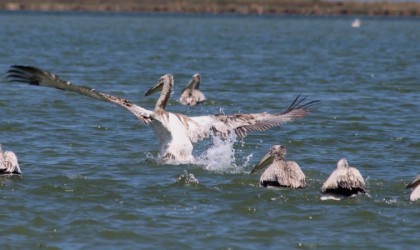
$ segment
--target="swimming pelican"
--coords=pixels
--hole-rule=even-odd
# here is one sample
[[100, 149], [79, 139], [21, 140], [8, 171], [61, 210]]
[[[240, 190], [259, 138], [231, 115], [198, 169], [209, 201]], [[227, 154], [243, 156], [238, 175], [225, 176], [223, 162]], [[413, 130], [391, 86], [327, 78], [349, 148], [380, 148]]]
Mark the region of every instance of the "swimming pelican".
[[418, 175], [413, 181], [406, 186], [407, 190], [409, 188], [413, 188], [413, 190], [411, 194], [410, 195], [410, 201], [417, 201], [415, 200], [420, 199], [420, 175]]
[[351, 196], [355, 195], [359, 193], [365, 193], [365, 182], [362, 176], [358, 170], [354, 167], [350, 167], [346, 159], [344, 157], [338, 161], [336, 169], [332, 173], [322, 186], [321, 190], [324, 195], [320, 199], [340, 199], [344, 197]]
[[193, 106], [197, 104], [203, 103], [206, 99], [204, 95], [199, 89], [201, 78], [199, 74], [194, 74], [191, 80], [183, 90], [181, 96], [179, 100], [181, 104], [191, 106]]
[[361, 27], [361, 23], [360, 19], [356, 18], [351, 24], [352, 27], [355, 28], [360, 28]]
[[229, 139], [233, 131], [238, 139], [246, 136], [248, 132], [263, 131], [275, 126], [298, 119], [310, 113], [311, 111], [310, 107], [320, 100], [304, 102], [306, 98], [297, 97], [291, 105], [284, 111], [280, 113], [265, 113], [224, 115], [224, 114], [190, 117], [181, 114], [164, 111], [173, 87], [173, 76], [169, 74], [161, 77], [156, 85], [150, 89], [145, 93], [146, 97], [158, 91], [162, 91], [158, 99], [154, 111], [148, 110], [136, 105], [125, 99], [99, 92], [94, 89], [84, 86], [78, 85], [62, 80], [56, 75], [31, 66], [26, 66], [14, 65], [8, 71], [6, 77], [11, 81], [66, 90], [100, 100], [114, 103], [130, 111], [138, 119], [147, 125], [151, 126], [159, 142], [160, 148], [159, 156], [163, 159], [164, 162], [176, 164], [193, 162], [194, 158], [192, 155], [193, 144], [212, 135], [218, 136], [224, 139]]
[[295, 188], [302, 188], [306, 187], [305, 175], [304, 174], [297, 163], [293, 161], [285, 161], [286, 147], [282, 145], [273, 145], [268, 152], [262, 159], [253, 169], [251, 172], [251, 174], [258, 170], [263, 168], [269, 165], [269, 166], [263, 173], [260, 178], [260, 185], [266, 187], [281, 186]]
[[22, 173], [19, 166], [17, 158], [14, 152], [10, 151], [7, 151], [3, 152], [0, 144], [0, 175], [21, 175]]

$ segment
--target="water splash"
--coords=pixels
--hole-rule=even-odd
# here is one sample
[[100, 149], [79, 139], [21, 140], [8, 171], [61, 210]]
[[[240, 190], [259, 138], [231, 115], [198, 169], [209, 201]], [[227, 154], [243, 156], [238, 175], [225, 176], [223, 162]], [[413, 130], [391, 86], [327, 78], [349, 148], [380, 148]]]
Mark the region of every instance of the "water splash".
[[[238, 158], [234, 155], [243, 151], [235, 151], [234, 145], [237, 141], [235, 135], [231, 135], [231, 137], [227, 139], [222, 139], [217, 136], [212, 136], [210, 140], [204, 145], [199, 146], [201, 149], [197, 156], [190, 162], [180, 162], [174, 159], [174, 160], [163, 161], [159, 154], [155, 155], [150, 152], [146, 152], [144, 162], [160, 165], [174, 165], [189, 164], [201, 166], [207, 170], [217, 172], [240, 173], [244, 172], [253, 156], [252, 153]], [[240, 140], [240, 146], [244, 147], [244, 142]], [[235, 164], [238, 160], [239, 164]]]
[[194, 164], [203, 165], [205, 169], [210, 171], [221, 172], [238, 173], [243, 172], [248, 163], [252, 157], [252, 154], [245, 157], [243, 163], [238, 165], [236, 163], [237, 160], [235, 156], [235, 152], [234, 145], [237, 139], [233, 136], [227, 140], [224, 140], [216, 136], [212, 137], [213, 144], [199, 156], [195, 160]]

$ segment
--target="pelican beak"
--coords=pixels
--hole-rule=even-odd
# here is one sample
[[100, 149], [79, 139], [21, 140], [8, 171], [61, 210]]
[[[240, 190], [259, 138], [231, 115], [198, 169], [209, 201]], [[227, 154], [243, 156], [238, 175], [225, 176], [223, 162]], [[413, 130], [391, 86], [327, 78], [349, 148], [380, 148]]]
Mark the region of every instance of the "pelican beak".
[[156, 85], [148, 90], [145, 94], [145, 96], [148, 96], [158, 91], [161, 91], [163, 87], [163, 81], [159, 81]]
[[264, 168], [273, 162], [274, 158], [274, 156], [271, 156], [270, 152], [268, 152], [261, 160], [252, 170], [250, 174], [254, 173], [256, 171]]

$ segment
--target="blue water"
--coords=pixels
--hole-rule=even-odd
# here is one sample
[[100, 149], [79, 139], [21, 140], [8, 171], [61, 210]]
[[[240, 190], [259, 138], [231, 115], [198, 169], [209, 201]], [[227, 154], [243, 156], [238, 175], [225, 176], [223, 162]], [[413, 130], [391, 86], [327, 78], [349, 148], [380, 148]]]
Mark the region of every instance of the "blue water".
[[[167, 110], [192, 116], [221, 113], [278, 112], [284, 110], [298, 94], [321, 100], [312, 114], [298, 121], [253, 134], [233, 144], [210, 140], [198, 144], [193, 152], [196, 157], [208, 156], [205, 164], [163, 165], [157, 161], [158, 145], [151, 129], [140, 123], [128, 112], [114, 105], [58, 90], [7, 82], [3, 77], [0, 81], [0, 142], [3, 148], [17, 153], [24, 178], [0, 178], [0, 245], [6, 249], [129, 249], [144, 248], [177, 249], [257, 249], [261, 248], [314, 249], [416, 249], [420, 243], [419, 223], [420, 207], [418, 202], [409, 202], [409, 191], [404, 188], [420, 171], [420, 126], [418, 113], [420, 109], [420, 21], [414, 18], [361, 18], [362, 25], [359, 29], [351, 28], [352, 17], [296, 17], [208, 15], [182, 15], [0, 12], [0, 71], [6, 72], [12, 64], [33, 65], [55, 73], [63, 79], [128, 99], [144, 108], [153, 109], [157, 96], [144, 97], [144, 93], [164, 74], [173, 73], [175, 81], [173, 96]], [[306, 175], [308, 187], [302, 190], [265, 189], [258, 186], [259, 174], [249, 175], [250, 171], [273, 144], [284, 144], [288, 150], [287, 158], [298, 163]], [[320, 201], [320, 187], [341, 157], [346, 157], [351, 165], [358, 168], [367, 182], [368, 195], [340, 201]], [[182, 89], [197, 71], [202, 75], [201, 88], [209, 101], [204, 105], [188, 108], [176, 102]]]

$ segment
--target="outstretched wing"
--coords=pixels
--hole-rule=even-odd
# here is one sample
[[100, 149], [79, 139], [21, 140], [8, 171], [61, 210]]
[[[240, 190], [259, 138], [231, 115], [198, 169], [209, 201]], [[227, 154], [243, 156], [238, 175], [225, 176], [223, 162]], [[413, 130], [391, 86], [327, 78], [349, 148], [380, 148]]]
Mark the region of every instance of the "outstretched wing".
[[18, 65], [14, 65], [7, 71], [6, 78], [14, 82], [20, 82], [29, 84], [54, 88], [62, 90], [66, 90], [100, 100], [114, 103], [128, 110], [136, 116], [140, 120], [146, 124], [150, 123], [152, 120], [152, 112], [134, 104], [125, 99], [99, 92], [94, 89], [84, 86], [73, 84], [63, 80], [54, 74], [35, 67]]
[[228, 138], [233, 131], [238, 139], [245, 137], [249, 131], [250, 132], [263, 131], [287, 122], [290, 122], [303, 117], [310, 113], [313, 105], [319, 102], [319, 100], [309, 101], [306, 102], [306, 97], [301, 98], [299, 95], [286, 110], [280, 113], [267, 113], [243, 114], [225, 115], [221, 114], [219, 115], [205, 116], [191, 117], [186, 127], [189, 130], [190, 138], [193, 142], [199, 140], [205, 134], [207, 138], [212, 133], [223, 138]]

